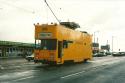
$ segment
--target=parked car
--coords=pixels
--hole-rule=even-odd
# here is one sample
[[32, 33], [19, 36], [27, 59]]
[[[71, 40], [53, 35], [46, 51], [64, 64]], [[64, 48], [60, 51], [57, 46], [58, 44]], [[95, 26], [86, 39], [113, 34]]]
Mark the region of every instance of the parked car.
[[113, 51], [112, 56], [119, 56], [119, 52], [114, 52]]
[[26, 60], [30, 61], [33, 60], [34, 60], [34, 54], [33, 54], [29, 56], [26, 56]]
[[97, 57], [98, 53], [94, 53], [93, 56], [93, 57]]
[[105, 52], [101, 52], [93, 54], [94, 57], [98, 57], [107, 56]]
[[125, 56], [125, 52], [115, 52], [114, 51], [113, 56]]
[[106, 52], [106, 55], [111, 55], [113, 53], [109, 52]]
[[125, 52], [119, 52], [120, 54], [120, 56], [125, 56]]

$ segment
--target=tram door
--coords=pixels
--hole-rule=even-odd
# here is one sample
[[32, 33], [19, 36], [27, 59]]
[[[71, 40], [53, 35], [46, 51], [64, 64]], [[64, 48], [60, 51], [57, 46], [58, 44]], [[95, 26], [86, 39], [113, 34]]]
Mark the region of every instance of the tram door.
[[63, 42], [62, 41], [58, 41], [58, 58], [60, 59], [60, 63], [62, 59], [62, 54], [63, 46]]

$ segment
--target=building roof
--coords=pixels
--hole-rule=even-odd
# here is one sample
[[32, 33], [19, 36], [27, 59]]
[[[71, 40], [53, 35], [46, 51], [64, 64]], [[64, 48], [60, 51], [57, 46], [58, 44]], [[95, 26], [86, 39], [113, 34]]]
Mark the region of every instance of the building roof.
[[29, 47], [34, 47], [36, 45], [33, 43], [26, 43], [18, 42], [6, 41], [1, 41], [0, 39], [0, 45], [4, 46], [8, 46], [8, 45], [12, 46], [16, 46]]

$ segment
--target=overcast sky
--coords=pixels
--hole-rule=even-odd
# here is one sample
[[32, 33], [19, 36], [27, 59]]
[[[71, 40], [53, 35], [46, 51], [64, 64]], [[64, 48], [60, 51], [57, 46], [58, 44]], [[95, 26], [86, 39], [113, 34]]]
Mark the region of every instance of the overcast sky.
[[[93, 34], [95, 31], [96, 39], [98, 36], [100, 44], [105, 45], [107, 42], [108, 39], [108, 43], [111, 44], [112, 36], [114, 36], [113, 41], [114, 39], [114, 50], [117, 51], [120, 49], [125, 51], [125, 5], [125, 1], [123, 0], [47, 0], [50, 5], [57, 16], [61, 21], [73, 21], [78, 23], [82, 26], [81, 27], [79, 30], [90, 32], [88, 33]], [[57, 22], [55, 18], [54, 18], [52, 14], [49, 10], [44, 2], [44, 0], [0, 0], [0, 40], [14, 41], [21, 42], [34, 42], [34, 26], [33, 24], [38, 22], [42, 24], [43, 23]]]

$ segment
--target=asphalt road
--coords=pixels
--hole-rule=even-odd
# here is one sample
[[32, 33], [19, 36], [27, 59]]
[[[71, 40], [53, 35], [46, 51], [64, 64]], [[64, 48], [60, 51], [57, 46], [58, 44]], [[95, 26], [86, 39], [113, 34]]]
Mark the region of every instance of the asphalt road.
[[35, 64], [32, 62], [27, 62], [27, 61], [23, 59], [15, 60], [6, 60], [0, 61], [0, 83], [125, 83], [125, 57], [115, 57], [109, 56], [107, 57], [99, 57], [95, 58], [87, 63], [68, 64], [64, 65], [56, 66], [51, 66], [39, 64]]

